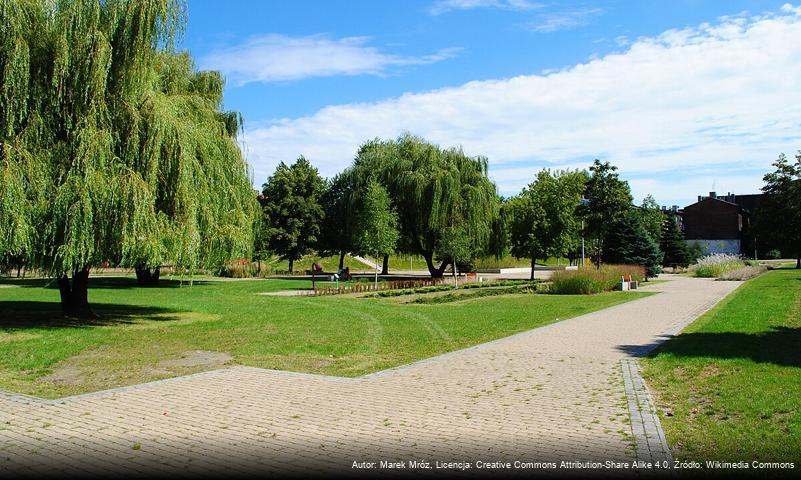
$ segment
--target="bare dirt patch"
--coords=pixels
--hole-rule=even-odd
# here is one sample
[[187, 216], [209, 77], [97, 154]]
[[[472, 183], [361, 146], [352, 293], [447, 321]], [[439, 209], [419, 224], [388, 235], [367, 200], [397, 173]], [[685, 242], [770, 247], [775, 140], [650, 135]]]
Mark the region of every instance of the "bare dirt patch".
[[220, 352], [200, 350], [196, 350], [183, 353], [179, 358], [160, 361], [158, 366], [167, 368], [174, 367], [192, 368], [193, 367], [217, 367], [222, 366], [233, 359], [231, 355], [225, 352]]
[[48, 375], [41, 377], [40, 381], [53, 383], [74, 385], [83, 383], [83, 376], [81, 368], [75, 365], [69, 364], [58, 368]]
[[704, 366], [699, 374], [699, 378], [706, 378], [720, 375], [721, 369], [716, 365], [712, 364], [708, 364]]
[[165, 378], [221, 368], [232, 361], [233, 357], [225, 352], [180, 349], [178, 345], [157, 345], [153, 344], [143, 353], [141, 348], [131, 352], [126, 349], [102, 348], [81, 353], [68, 358], [56, 365], [50, 373], [37, 379], [37, 384], [52, 397], [52, 392], [58, 392], [58, 396], [73, 394], [88, 390], [93, 391], [146, 382]]
[[84, 384], [87, 380], [90, 371], [90, 367], [96, 363], [102, 356], [102, 351], [91, 351], [81, 353], [70, 358], [63, 362], [49, 374], [38, 379], [42, 382], [51, 383], [61, 385], [77, 385]]

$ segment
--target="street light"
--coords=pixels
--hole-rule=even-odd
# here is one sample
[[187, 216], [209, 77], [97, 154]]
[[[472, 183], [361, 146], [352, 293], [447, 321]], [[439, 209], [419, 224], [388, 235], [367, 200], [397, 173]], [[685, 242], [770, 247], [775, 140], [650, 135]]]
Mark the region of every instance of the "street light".
[[[585, 251], [584, 228], [584, 217], [582, 214], [581, 225], [581, 267], [584, 268], [585, 266]], [[581, 201], [581, 205], [585, 207], [589, 206], [590, 200], [582, 196]]]

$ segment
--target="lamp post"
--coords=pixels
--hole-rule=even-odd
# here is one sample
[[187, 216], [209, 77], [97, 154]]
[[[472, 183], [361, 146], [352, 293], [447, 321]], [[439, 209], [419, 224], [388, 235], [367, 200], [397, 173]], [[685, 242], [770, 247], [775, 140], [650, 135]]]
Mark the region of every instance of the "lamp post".
[[[585, 266], [585, 250], [584, 227], [584, 217], [582, 214], [581, 225], [581, 267], [584, 268]], [[589, 206], [590, 200], [582, 196], [581, 201], [581, 205], [585, 207]]]
[[581, 245], [581, 267], [584, 268], [585, 264], [585, 244], [583, 232], [584, 228], [584, 219], [582, 218], [582, 222], [581, 228], [582, 232]]

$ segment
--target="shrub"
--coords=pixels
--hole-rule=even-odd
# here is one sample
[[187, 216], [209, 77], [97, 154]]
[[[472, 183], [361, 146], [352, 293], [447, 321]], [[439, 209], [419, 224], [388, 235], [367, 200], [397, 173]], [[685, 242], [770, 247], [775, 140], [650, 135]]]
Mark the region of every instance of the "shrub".
[[459, 289], [470, 289], [492, 287], [508, 286], [521, 285], [525, 285], [537, 283], [541, 282], [541, 279], [528, 280], [518, 279], [520, 280], [511, 279], [507, 280], [500, 280], [488, 282], [482, 282], [466, 283], [460, 284]]
[[729, 281], [743, 281], [757, 276], [767, 271], [769, 267], [762, 265], [758, 265], [754, 266], [747, 266], [724, 272], [716, 280]]
[[781, 257], [781, 253], [778, 249], [775, 249], [768, 251], [764, 256], [765, 259], [780, 259]]
[[745, 264], [739, 256], [730, 254], [713, 254], [702, 258], [694, 265], [690, 268], [696, 277], [707, 278], [716, 278], [725, 272], [731, 271], [745, 266]]
[[693, 242], [688, 245], [688, 260], [690, 264], [695, 264], [698, 260], [704, 256], [703, 247], [697, 242]]
[[633, 280], [640, 281], [645, 280], [645, 268], [638, 265], [604, 265], [600, 269], [590, 268], [568, 271], [556, 271], [551, 278], [550, 293], [561, 294], [592, 294], [615, 290], [620, 283], [622, 277], [630, 275]]
[[422, 293], [429, 293], [439, 291], [451, 290], [454, 288], [449, 285], [435, 285], [431, 286], [412, 288], [380, 291], [370, 296], [379, 297], [392, 297]]
[[253, 276], [256, 270], [248, 259], [239, 259], [228, 261], [221, 267], [220, 274], [221, 277], [238, 278], [248, 278]]
[[253, 275], [263, 278], [267, 277], [271, 275], [273, 266], [266, 262], [263, 261], [259, 264], [255, 262], [251, 264], [253, 271]]
[[487, 289], [481, 289], [473, 292], [455, 291], [443, 295], [433, 296], [423, 296], [416, 298], [408, 303], [421, 304], [437, 304], [446, 303], [484, 297], [503, 295], [527, 293], [537, 293], [536, 288], [536, 284], [529, 284]]
[[[449, 284], [402, 289], [397, 289], [381, 291], [371, 296], [378, 297], [392, 297], [417, 294], [429, 293], [448, 290], [453, 290], [455, 286]], [[472, 283], [464, 283], [459, 286], [459, 290], [464, 290], [485, 288], [511, 286], [521, 286], [538, 284], [542, 280], [536, 279], [534, 280], [501, 280], [492, 282]]]

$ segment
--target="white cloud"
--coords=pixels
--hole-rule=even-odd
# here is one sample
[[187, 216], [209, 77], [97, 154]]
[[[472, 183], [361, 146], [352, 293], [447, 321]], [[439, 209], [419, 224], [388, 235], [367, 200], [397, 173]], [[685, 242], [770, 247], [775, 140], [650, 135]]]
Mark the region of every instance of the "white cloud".
[[[617, 164], [624, 177], [652, 180], [632, 182], [636, 192], [653, 186], [658, 200], [691, 199], [709, 189], [710, 179], [717, 179], [718, 190], [756, 191], [761, 184], [760, 171], [767, 171], [779, 152], [794, 153], [801, 145], [801, 41], [801, 14], [789, 10], [784, 14], [747, 19], [728, 19], [716, 24], [666, 32], [656, 37], [636, 39], [627, 50], [547, 75], [530, 75], [472, 83], [423, 93], [411, 93], [374, 103], [328, 106], [309, 116], [247, 126], [244, 138], [257, 183], [266, 180], [279, 160], [291, 161], [302, 152], [326, 175], [332, 175], [350, 164], [359, 144], [372, 137], [389, 138], [407, 130], [445, 146], [462, 145], [468, 154], [489, 156], [490, 172], [503, 192], [510, 195], [529, 182], [540, 167], [587, 166], [595, 156]], [[727, 186], [726, 178], [738, 179]]]
[[529, 28], [535, 32], [544, 33], [550, 33], [565, 30], [571, 30], [589, 24], [591, 18], [600, 14], [604, 11], [599, 8], [588, 8], [584, 9], [559, 12], [542, 15], [538, 21], [529, 24]]
[[201, 59], [201, 68], [222, 71], [228, 79], [238, 85], [254, 82], [267, 82], [295, 80], [312, 77], [323, 77], [341, 75], [384, 75], [390, 68], [435, 63], [455, 56], [459, 50], [455, 48], [443, 49], [434, 54], [418, 57], [406, 57], [384, 53], [367, 43], [371, 40], [366, 37], [350, 37], [335, 39], [325, 35], [315, 35], [303, 37], [291, 37], [275, 34], [252, 37], [243, 44], [212, 52]]
[[543, 4], [526, 0], [439, 0], [432, 5], [429, 11], [432, 15], [437, 15], [454, 10], [467, 10], [481, 8], [494, 8], [508, 10], [522, 11], [543, 8]]

